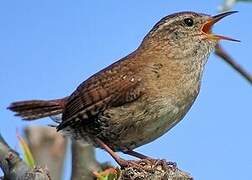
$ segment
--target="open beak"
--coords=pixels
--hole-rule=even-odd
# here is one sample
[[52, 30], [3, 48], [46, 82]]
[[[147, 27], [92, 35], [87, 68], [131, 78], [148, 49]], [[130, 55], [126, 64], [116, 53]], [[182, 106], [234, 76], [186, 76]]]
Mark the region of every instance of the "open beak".
[[220, 35], [212, 34], [212, 31], [211, 31], [214, 24], [221, 20], [223, 18], [230, 15], [239, 12], [237, 11], [227, 11], [229, 12], [225, 12], [211, 17], [207, 21], [202, 27], [202, 29], [201, 29], [204, 34], [206, 34], [208, 39], [220, 40], [224, 39], [222, 40], [227, 40], [239, 42], [241, 41], [235, 39]]

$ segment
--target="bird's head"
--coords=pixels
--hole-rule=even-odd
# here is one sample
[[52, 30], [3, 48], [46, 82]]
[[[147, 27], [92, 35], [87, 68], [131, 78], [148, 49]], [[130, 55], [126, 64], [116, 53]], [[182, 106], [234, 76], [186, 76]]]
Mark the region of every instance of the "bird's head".
[[172, 14], [165, 17], [160, 20], [152, 29], [145, 38], [143, 42], [147, 41], [148, 45], [152, 44], [157, 47], [167, 48], [171, 50], [179, 56], [180, 52], [184, 52], [184, 55], [190, 55], [185, 52], [197, 55], [197, 51], [199, 53], [210, 52], [215, 46], [219, 40], [239, 41], [225, 36], [213, 34], [212, 32], [212, 28], [214, 24], [223, 18], [227, 16], [237, 12], [238, 11], [229, 11], [213, 16], [205, 14], [192, 12], [181, 12]]

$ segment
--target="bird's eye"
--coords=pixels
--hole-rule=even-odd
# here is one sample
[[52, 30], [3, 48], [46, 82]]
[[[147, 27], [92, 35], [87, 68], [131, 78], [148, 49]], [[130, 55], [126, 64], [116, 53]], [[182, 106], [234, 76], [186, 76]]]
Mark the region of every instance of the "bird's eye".
[[190, 27], [194, 25], [194, 22], [192, 18], [186, 18], [185, 20], [184, 18], [184, 23], [188, 26]]

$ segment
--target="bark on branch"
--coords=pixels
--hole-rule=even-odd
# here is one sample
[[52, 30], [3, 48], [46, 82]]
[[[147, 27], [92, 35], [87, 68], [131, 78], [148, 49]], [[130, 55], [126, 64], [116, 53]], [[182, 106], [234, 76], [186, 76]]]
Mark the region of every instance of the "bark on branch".
[[9, 147], [9, 146], [3, 138], [0, 132], [0, 166], [4, 173], [4, 177], [2, 178], [5, 180], [49, 180], [51, 179], [47, 170], [43, 168], [39, 167], [31, 168], [20, 158], [18, 153]]
[[147, 159], [149, 160], [132, 161], [137, 165], [133, 165], [129, 167], [122, 169], [120, 173], [118, 180], [146, 180], [161, 180], [159, 179], [166, 180], [193, 180], [193, 178], [187, 173], [179, 169], [175, 163], [167, 162], [164, 160], [157, 160]]

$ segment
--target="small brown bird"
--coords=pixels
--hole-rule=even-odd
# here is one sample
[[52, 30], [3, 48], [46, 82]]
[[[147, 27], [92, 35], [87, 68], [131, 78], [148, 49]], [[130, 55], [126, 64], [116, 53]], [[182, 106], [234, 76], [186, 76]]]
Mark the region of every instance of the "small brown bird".
[[211, 29], [214, 24], [222, 18], [231, 14], [236, 13], [236, 11], [230, 11], [214, 16], [192, 12], [181, 12], [169, 15], [160, 20], [145, 37], [139, 47], [132, 53], [90, 77], [85, 81], [69, 96], [61, 99], [51, 100], [37, 100], [14, 102], [8, 108], [26, 120], [32, 120], [44, 117], [62, 114], [62, 117], [57, 128], [70, 135], [74, 140], [82, 140], [92, 144], [96, 147], [100, 147], [106, 150], [115, 158], [117, 162], [123, 165], [124, 161], [117, 156], [113, 151], [120, 151], [141, 158], [146, 158], [146, 156], [133, 151], [133, 149], [150, 142], [161, 136], [178, 123], [183, 118], [190, 108], [198, 95], [204, 66], [210, 53], [214, 48], [219, 40], [224, 39], [234, 41], [238, 41], [227, 37], [212, 34]]

